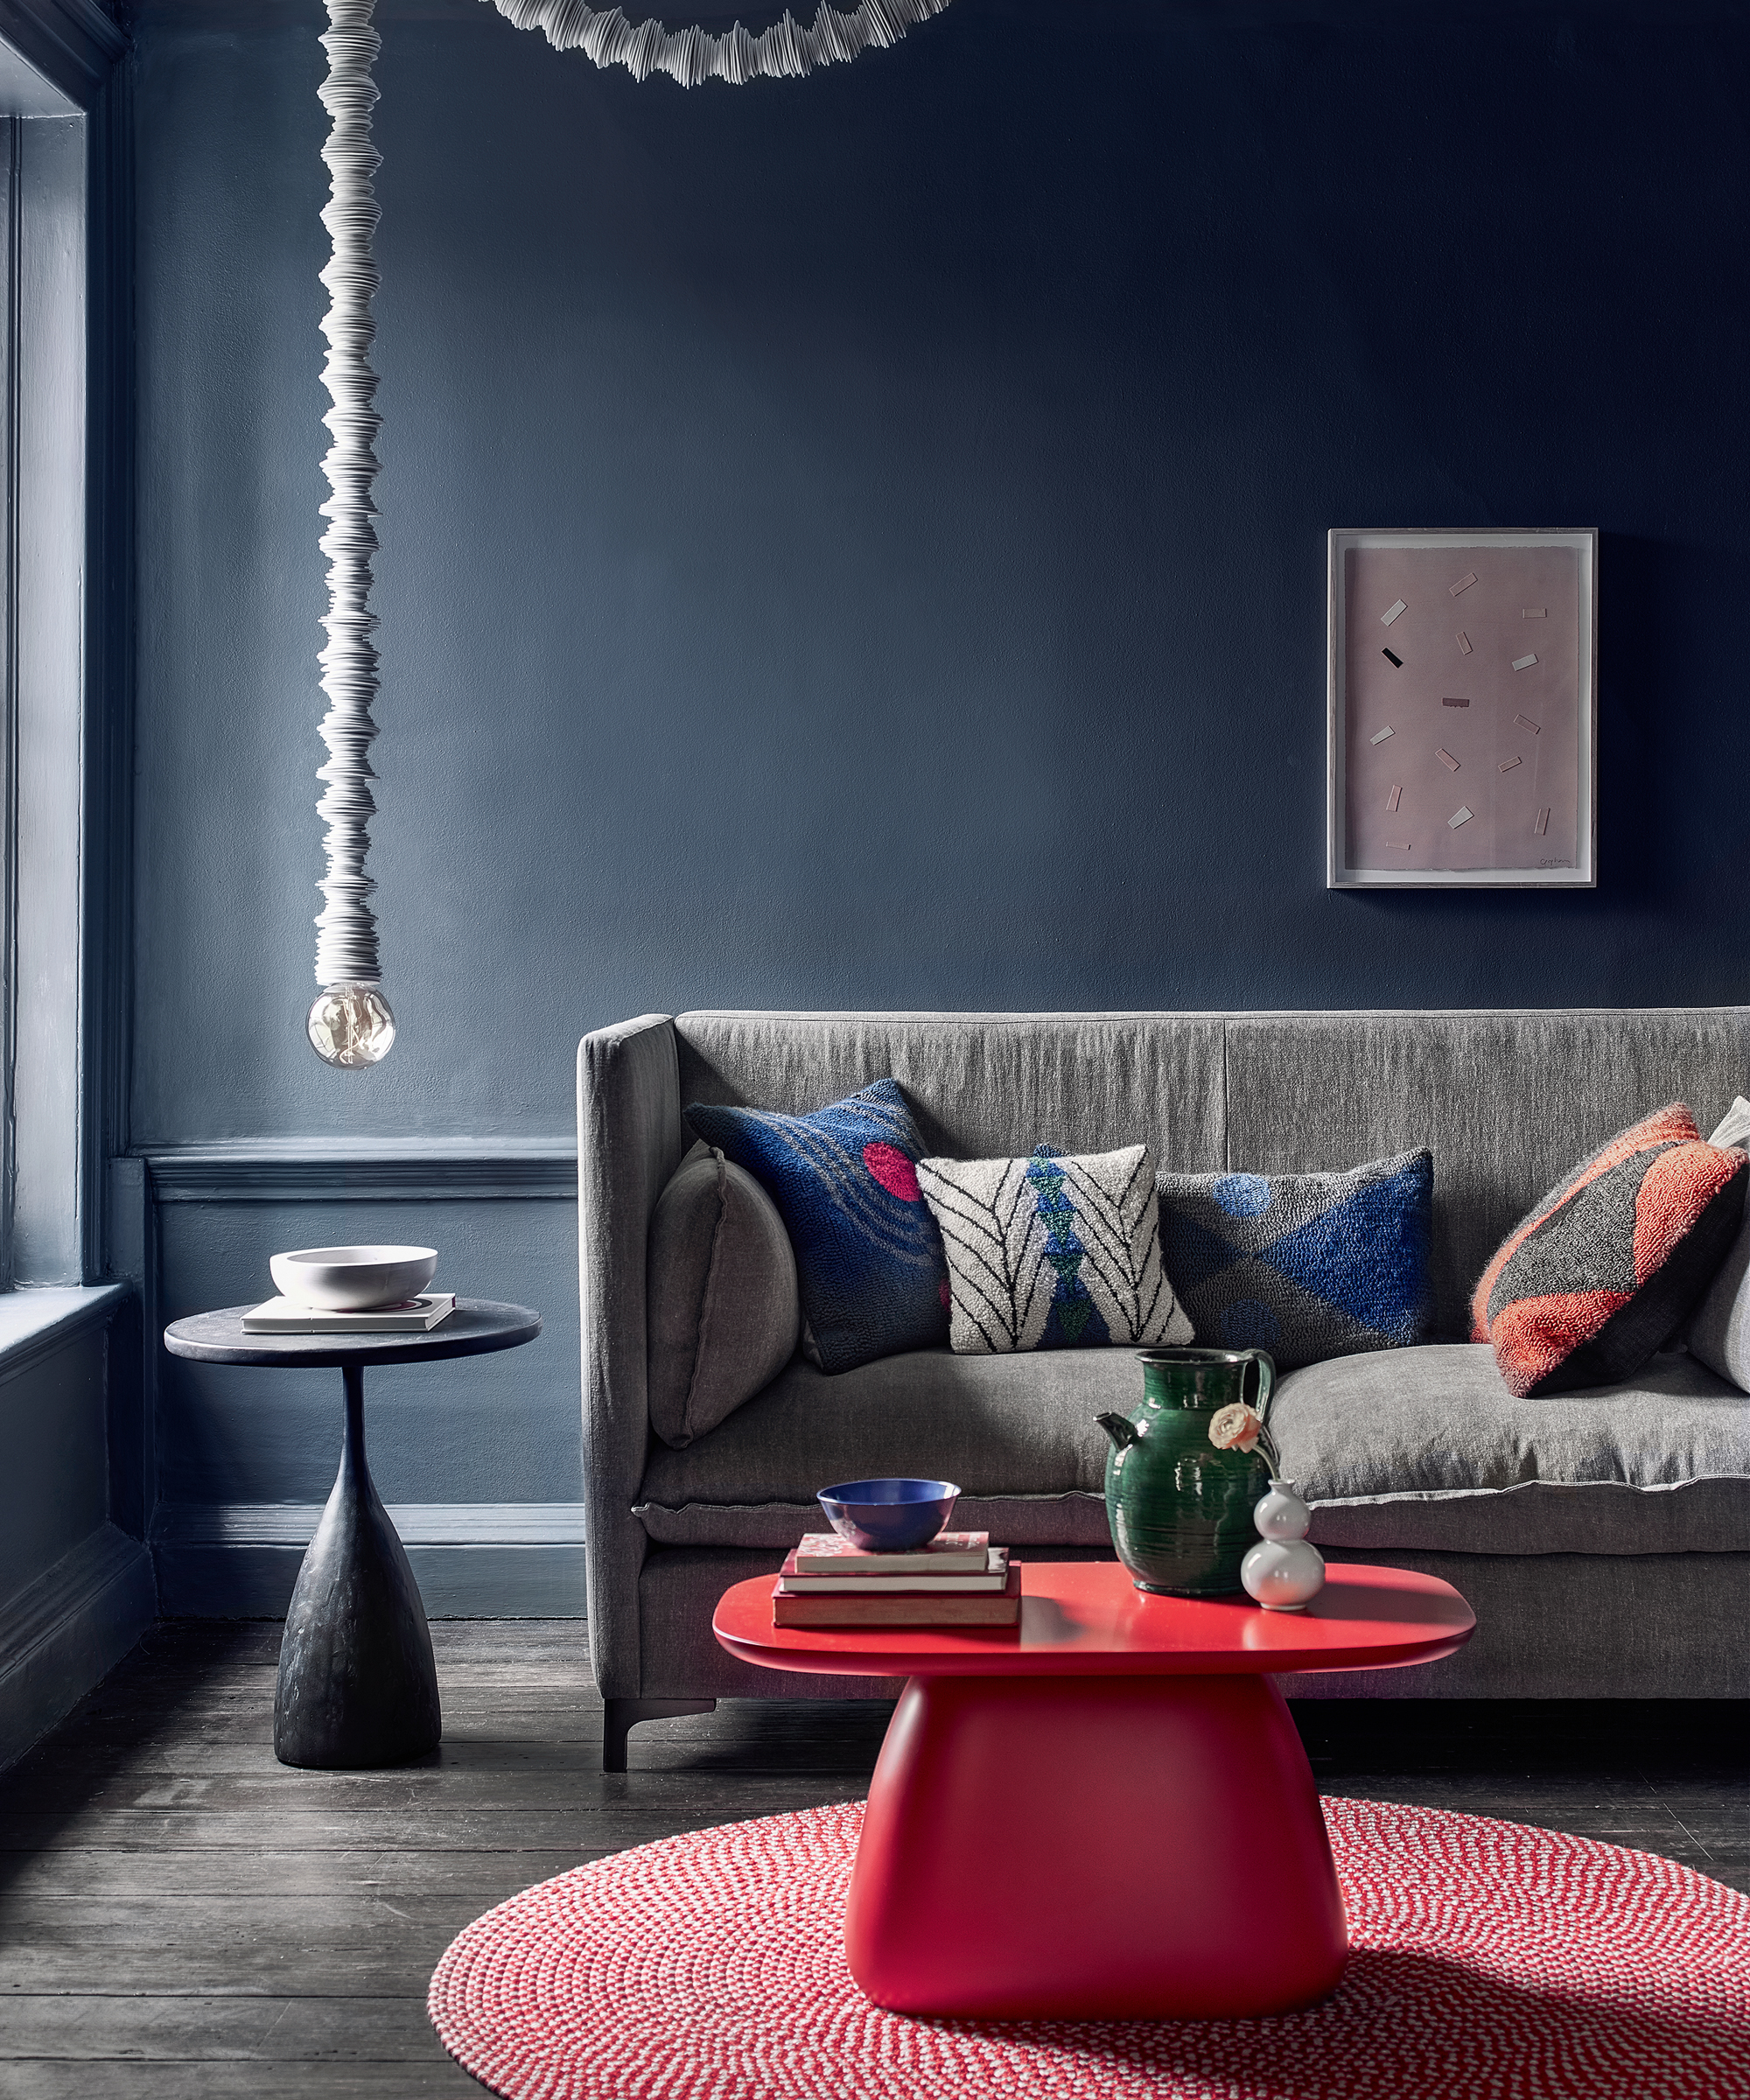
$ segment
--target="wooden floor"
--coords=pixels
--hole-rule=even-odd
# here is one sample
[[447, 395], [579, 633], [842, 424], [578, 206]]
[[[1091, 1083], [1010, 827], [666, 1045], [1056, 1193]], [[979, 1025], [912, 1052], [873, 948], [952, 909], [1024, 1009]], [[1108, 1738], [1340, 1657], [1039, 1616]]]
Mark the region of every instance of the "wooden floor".
[[[475, 1914], [522, 1887], [588, 1858], [686, 1828], [860, 1796], [878, 1749], [886, 1709], [845, 1704], [727, 1703], [714, 1714], [636, 1731], [626, 1774], [599, 1772], [600, 1713], [578, 1625], [514, 1621], [434, 1625], [444, 1712], [444, 1743], [428, 1761], [388, 1773], [321, 1775], [278, 1767], [270, 1746], [277, 1625], [201, 1621], [164, 1626], [0, 1787], [0, 2096], [58, 2100], [248, 2095], [258, 2100], [480, 2092], [438, 2047], [423, 2010], [427, 1976], [451, 1936]], [[1447, 1705], [1408, 1702], [1304, 1703], [1298, 1714], [1322, 1789], [1500, 1815], [1661, 1852], [1750, 1892], [1750, 1714], [1744, 1706]]]

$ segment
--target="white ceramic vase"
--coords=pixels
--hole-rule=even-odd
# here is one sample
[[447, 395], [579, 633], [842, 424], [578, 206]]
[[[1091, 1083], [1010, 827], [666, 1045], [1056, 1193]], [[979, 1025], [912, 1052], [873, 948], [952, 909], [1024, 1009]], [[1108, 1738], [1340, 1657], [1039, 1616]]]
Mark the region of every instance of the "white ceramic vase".
[[1301, 1611], [1324, 1586], [1326, 1571], [1320, 1553], [1305, 1539], [1311, 1521], [1308, 1508], [1294, 1492], [1294, 1482], [1271, 1478], [1269, 1493], [1256, 1505], [1253, 1515], [1261, 1542], [1250, 1550], [1241, 1565], [1241, 1580], [1247, 1592], [1265, 1610], [1284, 1612]]

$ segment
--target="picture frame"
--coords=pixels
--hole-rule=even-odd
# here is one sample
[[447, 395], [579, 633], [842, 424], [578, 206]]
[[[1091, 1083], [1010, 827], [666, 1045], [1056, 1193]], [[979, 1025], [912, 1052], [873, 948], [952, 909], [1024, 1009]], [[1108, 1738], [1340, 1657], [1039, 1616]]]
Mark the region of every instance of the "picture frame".
[[1597, 529], [1343, 529], [1328, 533], [1327, 888], [1596, 887]]

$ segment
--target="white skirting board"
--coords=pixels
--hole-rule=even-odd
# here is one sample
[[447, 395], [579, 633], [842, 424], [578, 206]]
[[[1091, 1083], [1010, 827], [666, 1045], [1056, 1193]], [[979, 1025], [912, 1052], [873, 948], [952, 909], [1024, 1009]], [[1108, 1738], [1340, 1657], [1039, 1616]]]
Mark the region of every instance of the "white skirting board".
[[[402, 1540], [430, 1618], [583, 1618], [585, 1614], [583, 1505], [577, 1503], [460, 1503], [389, 1506], [388, 1514]], [[152, 1527], [152, 1551], [164, 1616], [284, 1617], [305, 1548], [321, 1516], [320, 1504], [161, 1504]]]
[[52, 1726], [127, 1654], [156, 1618], [151, 1559], [142, 1544], [106, 1522], [0, 1608], [0, 1770], [9, 1766]]

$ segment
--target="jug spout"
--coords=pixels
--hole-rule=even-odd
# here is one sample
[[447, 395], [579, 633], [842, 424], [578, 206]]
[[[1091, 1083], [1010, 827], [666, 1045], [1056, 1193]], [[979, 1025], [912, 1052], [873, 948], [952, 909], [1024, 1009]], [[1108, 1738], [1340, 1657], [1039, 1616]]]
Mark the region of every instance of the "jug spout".
[[1139, 1433], [1131, 1422], [1125, 1418], [1111, 1412], [1102, 1412], [1094, 1418], [1105, 1432], [1116, 1448], [1122, 1449], [1139, 1440]]

